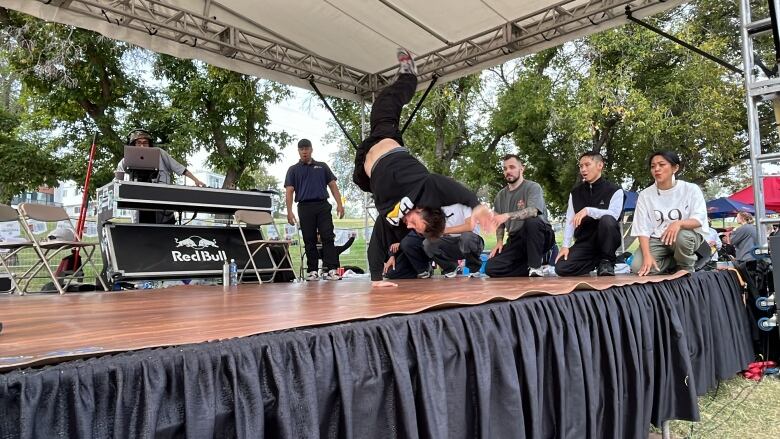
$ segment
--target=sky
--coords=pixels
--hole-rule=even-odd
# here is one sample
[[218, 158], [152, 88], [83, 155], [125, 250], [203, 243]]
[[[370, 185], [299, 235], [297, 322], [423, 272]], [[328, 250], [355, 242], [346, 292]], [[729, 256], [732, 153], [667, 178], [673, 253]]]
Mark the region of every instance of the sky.
[[[328, 122], [332, 121], [332, 116], [320, 103], [319, 99], [310, 92], [296, 87], [290, 87], [292, 96], [279, 104], [272, 104], [269, 108], [269, 112], [272, 131], [285, 131], [291, 136], [292, 142], [280, 150], [280, 159], [275, 163], [266, 166], [270, 174], [274, 176], [283, 184], [287, 169], [298, 160], [297, 143], [301, 138], [307, 138], [313, 142], [313, 156], [316, 160], [329, 162], [331, 153], [336, 151], [337, 145], [323, 143], [328, 130]], [[202, 151], [187, 159], [194, 168], [206, 168], [205, 164], [206, 152]]]

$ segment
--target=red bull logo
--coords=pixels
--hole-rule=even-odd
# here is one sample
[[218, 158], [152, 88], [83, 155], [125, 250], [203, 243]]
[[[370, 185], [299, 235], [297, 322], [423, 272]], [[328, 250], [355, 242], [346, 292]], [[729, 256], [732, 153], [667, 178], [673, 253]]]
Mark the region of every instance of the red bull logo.
[[177, 248], [182, 247], [186, 247], [198, 250], [205, 248], [210, 247], [218, 248], [216, 241], [203, 238], [199, 236], [192, 236], [185, 239], [181, 240], [174, 238]]
[[216, 240], [211, 240], [198, 236], [191, 236], [184, 239], [174, 238], [177, 248], [191, 249], [191, 252], [187, 252], [176, 250], [171, 251], [173, 262], [222, 262], [227, 260], [225, 251], [219, 250], [213, 251], [203, 250], [207, 248], [213, 248], [218, 249], [219, 247]]

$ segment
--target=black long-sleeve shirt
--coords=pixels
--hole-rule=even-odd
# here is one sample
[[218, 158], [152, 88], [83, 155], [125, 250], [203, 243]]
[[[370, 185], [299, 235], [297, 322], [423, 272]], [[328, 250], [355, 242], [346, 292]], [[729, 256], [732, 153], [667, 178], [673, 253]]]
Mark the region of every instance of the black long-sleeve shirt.
[[397, 152], [384, 157], [377, 162], [372, 172], [370, 184], [376, 207], [380, 215], [377, 220], [368, 250], [369, 267], [372, 281], [381, 280], [383, 268], [389, 246], [394, 242], [399, 242], [406, 230], [403, 226], [391, 226], [386, 220], [386, 216], [403, 197], [408, 197], [416, 207], [438, 208], [449, 205], [461, 204], [474, 208], [480, 203], [474, 193], [452, 178], [430, 173], [421, 162], [406, 152]]
[[478, 199], [474, 193], [452, 178], [432, 173], [418, 160], [406, 152], [398, 152], [384, 157], [376, 164], [371, 176], [371, 190], [374, 196], [375, 205], [381, 216], [385, 216], [403, 197], [408, 197], [416, 207], [439, 208], [446, 205], [461, 204], [471, 207], [476, 207], [479, 203]]

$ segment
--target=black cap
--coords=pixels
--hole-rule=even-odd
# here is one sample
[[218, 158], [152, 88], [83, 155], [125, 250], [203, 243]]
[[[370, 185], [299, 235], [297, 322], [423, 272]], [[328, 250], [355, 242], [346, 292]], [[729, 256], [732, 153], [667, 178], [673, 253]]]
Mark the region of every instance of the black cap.
[[312, 144], [310, 140], [304, 138], [298, 141], [298, 149], [308, 148], [312, 148]]

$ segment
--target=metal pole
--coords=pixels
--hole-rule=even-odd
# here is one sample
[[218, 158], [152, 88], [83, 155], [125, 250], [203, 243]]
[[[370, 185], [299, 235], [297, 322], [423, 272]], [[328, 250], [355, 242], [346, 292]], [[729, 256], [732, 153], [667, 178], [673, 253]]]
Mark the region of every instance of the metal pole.
[[[93, 166], [96, 147], [96, 141], [97, 131], [93, 135], [93, 140], [91, 145], [86, 176], [83, 191], [81, 209], [79, 213], [79, 218], [77, 222], [75, 233], [78, 240], [82, 239], [84, 229], [89, 198], [89, 188], [91, 176], [93, 170]], [[74, 272], [76, 273], [83, 268], [80, 258], [80, 248], [76, 247], [73, 251], [74, 257]]]
[[335, 112], [329, 104], [326, 99], [317, 86], [313, 79], [310, 79], [309, 83], [313, 89], [319, 97], [326, 108], [331, 114], [335, 121], [342, 131], [345, 136], [350, 142], [352, 144], [353, 148], [357, 149], [358, 147], [357, 143], [350, 137], [349, 133], [342, 123], [338, 118]]
[[748, 27], [751, 21], [751, 11], [749, 0], [740, 0], [741, 35], [742, 41], [743, 63], [745, 83], [747, 115], [748, 119], [748, 132], [750, 151], [750, 160], [752, 171], [752, 180], [753, 184], [755, 216], [758, 220], [754, 223], [757, 230], [757, 237], [761, 247], [765, 247], [767, 240], [766, 230], [761, 224], [760, 219], [766, 216], [764, 201], [764, 193], [761, 166], [757, 159], [761, 154], [759, 123], [756, 101], [751, 95], [751, 87], [754, 82], [753, 55], [753, 43], [748, 31]]
[[632, 16], [631, 10], [631, 6], [626, 6], [626, 18], [630, 21], [637, 24], [674, 42], [718, 64], [735, 73], [743, 74], [743, 71], [731, 64], [700, 49], [664, 31], [638, 19]]
[[90, 151], [86, 176], [83, 190], [83, 194], [81, 208], [77, 225], [76, 235], [80, 240], [83, 234], [84, 226], [86, 219], [86, 213], [89, 197], [88, 193], [89, 189], [91, 175], [93, 168], [94, 159], [96, 147], [96, 139], [97, 133], [94, 133]]
[[777, 19], [777, 13], [780, 8], [780, 2], [777, 0], [768, 0], [768, 8], [770, 16], [770, 21], [772, 25], [772, 29], [773, 41], [775, 48], [775, 67], [780, 66], [780, 23]]
[[[364, 213], [364, 226], [362, 232], [363, 237], [366, 244], [366, 251], [364, 255], [365, 257], [366, 266], [368, 267], [368, 242], [366, 234], [368, 228], [369, 206], [369, 198], [368, 193], [364, 193], [363, 201]], [[367, 131], [366, 114], [366, 105], [365, 98], [361, 98], [361, 108], [360, 112], [361, 122], [361, 140], [365, 140], [368, 134]], [[372, 95], [372, 104], [373, 102], [373, 93]]]
[[406, 130], [411, 122], [414, 118], [417, 112], [421, 106], [436, 83], [438, 79], [438, 75], [434, 74], [427, 88], [406, 121], [404, 125], [400, 131], [402, 136]]

